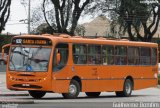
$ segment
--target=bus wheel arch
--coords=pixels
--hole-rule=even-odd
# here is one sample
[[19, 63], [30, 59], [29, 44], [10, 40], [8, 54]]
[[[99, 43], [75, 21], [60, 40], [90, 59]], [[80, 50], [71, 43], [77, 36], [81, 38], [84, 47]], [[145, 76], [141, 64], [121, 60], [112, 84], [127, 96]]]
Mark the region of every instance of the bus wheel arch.
[[132, 84], [132, 90], [134, 90], [134, 81], [132, 76], [127, 76], [125, 80], [126, 82], [127, 79], [131, 80]]
[[80, 92], [80, 85], [78, 81], [74, 79], [73, 78], [70, 82], [69, 87], [69, 89], [67, 93], [62, 93], [62, 96], [66, 99], [73, 99], [77, 98]]
[[80, 91], [82, 91], [82, 83], [80, 77], [76, 76], [75, 76], [70, 80], [74, 80], [78, 82], [80, 86]]
[[134, 81], [132, 77], [131, 76], [127, 76], [124, 82], [123, 87], [123, 91], [117, 91], [115, 92], [118, 97], [127, 97], [131, 96], [132, 91], [134, 87]]

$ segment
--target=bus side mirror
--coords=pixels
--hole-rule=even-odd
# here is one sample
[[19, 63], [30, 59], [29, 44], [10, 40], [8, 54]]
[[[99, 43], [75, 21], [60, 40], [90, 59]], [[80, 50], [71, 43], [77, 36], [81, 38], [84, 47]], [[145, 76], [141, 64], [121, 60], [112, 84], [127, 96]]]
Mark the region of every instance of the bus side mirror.
[[0, 64], [7, 64], [9, 51], [11, 44], [7, 44], [3, 46], [2, 47], [2, 53], [1, 57]]
[[57, 66], [60, 62], [60, 53], [58, 51], [56, 54], [56, 64]]

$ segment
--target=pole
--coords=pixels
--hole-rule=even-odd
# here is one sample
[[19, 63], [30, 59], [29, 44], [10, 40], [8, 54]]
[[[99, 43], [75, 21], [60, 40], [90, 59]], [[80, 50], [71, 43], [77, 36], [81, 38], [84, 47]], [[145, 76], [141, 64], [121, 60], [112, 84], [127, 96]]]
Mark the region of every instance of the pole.
[[29, 0], [28, 11], [28, 34], [30, 34], [30, 11], [31, 5], [31, 1]]

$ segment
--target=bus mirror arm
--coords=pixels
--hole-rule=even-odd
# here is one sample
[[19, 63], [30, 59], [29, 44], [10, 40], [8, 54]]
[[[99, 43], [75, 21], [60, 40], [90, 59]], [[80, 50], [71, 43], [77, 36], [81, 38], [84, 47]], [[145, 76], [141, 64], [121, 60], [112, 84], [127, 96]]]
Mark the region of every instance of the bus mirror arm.
[[57, 52], [56, 55], [56, 65], [59, 65], [60, 61], [60, 53]]
[[7, 64], [8, 59], [8, 55], [6, 58], [5, 60], [5, 49], [8, 48], [8, 51], [7, 56], [9, 52], [9, 51], [11, 44], [7, 44], [3, 46], [2, 47], [2, 58], [0, 62], [4, 64]]

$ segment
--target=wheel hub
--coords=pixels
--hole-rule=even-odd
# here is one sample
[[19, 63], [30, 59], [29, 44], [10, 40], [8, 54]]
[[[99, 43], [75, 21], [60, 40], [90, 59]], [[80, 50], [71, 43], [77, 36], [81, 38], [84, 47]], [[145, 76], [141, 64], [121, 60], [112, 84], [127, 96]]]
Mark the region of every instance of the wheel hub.
[[72, 84], [69, 86], [69, 93], [74, 94], [76, 94], [77, 90], [76, 86]]
[[130, 94], [131, 90], [131, 86], [130, 83], [126, 83], [126, 90], [127, 94]]

